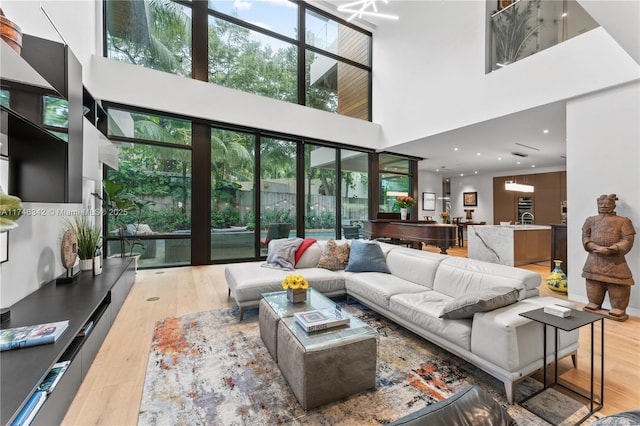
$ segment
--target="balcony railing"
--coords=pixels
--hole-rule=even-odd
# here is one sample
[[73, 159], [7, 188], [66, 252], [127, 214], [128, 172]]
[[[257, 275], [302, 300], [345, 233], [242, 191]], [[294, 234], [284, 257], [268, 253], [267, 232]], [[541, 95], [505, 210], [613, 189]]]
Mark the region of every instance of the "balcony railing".
[[491, 51], [491, 71], [497, 70], [540, 51], [560, 43], [599, 26], [597, 22], [574, 0], [517, 0], [491, 15], [491, 40], [489, 44]]

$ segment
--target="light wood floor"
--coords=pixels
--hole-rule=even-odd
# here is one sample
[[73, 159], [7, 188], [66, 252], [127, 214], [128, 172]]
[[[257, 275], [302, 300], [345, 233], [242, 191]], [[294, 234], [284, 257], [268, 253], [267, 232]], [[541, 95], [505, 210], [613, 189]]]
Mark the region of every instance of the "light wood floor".
[[[228, 299], [223, 265], [212, 265], [139, 271], [134, 285], [67, 413], [63, 425], [135, 425], [137, 421], [153, 327], [157, 319], [223, 307], [232, 307], [232, 302]], [[640, 407], [640, 318], [632, 317], [624, 323], [605, 320], [605, 403], [601, 413], [606, 415]], [[588, 327], [583, 327], [580, 332], [580, 347], [578, 355], [578, 369], [572, 369], [569, 360], [562, 360], [559, 364], [562, 378], [588, 390], [590, 333]], [[527, 265], [523, 267], [539, 273], [545, 278], [549, 272], [549, 262]], [[455, 256], [466, 256], [466, 248], [453, 248], [448, 254]], [[548, 295], [553, 293], [541, 284], [541, 294]], [[599, 325], [595, 328], [599, 336]], [[564, 297], [554, 293], [555, 297]], [[541, 350], [537, 347], [530, 350]]]

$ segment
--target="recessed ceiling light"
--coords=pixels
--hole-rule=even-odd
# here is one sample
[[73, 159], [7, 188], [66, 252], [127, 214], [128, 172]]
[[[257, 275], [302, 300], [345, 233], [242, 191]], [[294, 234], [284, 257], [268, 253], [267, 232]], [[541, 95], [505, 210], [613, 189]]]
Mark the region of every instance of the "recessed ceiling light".
[[544, 134], [548, 134], [549, 132], [549, 130], [548, 129], [544, 129], [543, 132]]
[[474, 174], [478, 174], [478, 173], [477, 169], [475, 172], [474, 170]]
[[438, 172], [441, 170], [437, 168], [435, 171]]
[[465, 175], [462, 173], [459, 175], [462, 177]]
[[454, 147], [454, 151], [458, 151], [458, 148], [456, 147]]
[[519, 165], [522, 163], [519, 161], [518, 161], [515, 163]]
[[502, 157], [498, 157], [498, 160], [501, 161], [502, 159]]
[[535, 164], [532, 164], [531, 167], [534, 168], [536, 167]]
[[482, 154], [478, 152], [476, 155], [479, 156]]

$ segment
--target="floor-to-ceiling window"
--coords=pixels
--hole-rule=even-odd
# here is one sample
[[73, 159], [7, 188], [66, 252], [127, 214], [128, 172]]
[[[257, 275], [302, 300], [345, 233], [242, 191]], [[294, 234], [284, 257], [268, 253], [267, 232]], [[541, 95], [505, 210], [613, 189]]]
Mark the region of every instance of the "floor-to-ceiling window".
[[194, 2], [186, 0], [105, 0], [105, 56], [111, 58], [213, 83], [219, 85], [365, 120], [371, 120], [371, 33], [301, 1], [246, 1], [210, 0], [206, 2]]
[[269, 241], [274, 238], [281, 238], [296, 235], [298, 206], [297, 201], [297, 158], [298, 142], [283, 138], [264, 136], [260, 141], [260, 255], [266, 255]]
[[227, 259], [251, 258], [255, 256], [255, 237], [256, 233], [255, 218], [255, 189], [254, 184], [255, 162], [255, 135], [251, 133], [215, 128], [211, 130], [211, 247], [210, 257], [212, 261]]
[[343, 149], [340, 151], [341, 177], [341, 225], [357, 226], [361, 226], [363, 220], [369, 219], [369, 154], [361, 152]]
[[[118, 170], [107, 169], [105, 178], [117, 185], [119, 197], [136, 201], [142, 210], [134, 208], [117, 217], [107, 213], [104, 230], [106, 255], [112, 256], [130, 250], [141, 255], [140, 264], [142, 268], [258, 259], [266, 256], [269, 239], [307, 236], [319, 239], [341, 238], [344, 227], [357, 225], [371, 217], [370, 209], [393, 212], [396, 193], [412, 194], [417, 185], [414, 171], [416, 160], [399, 155], [367, 151], [323, 141], [218, 123], [107, 103], [109, 138], [118, 146], [120, 158]], [[122, 234], [126, 247], [122, 248]], [[381, 202], [376, 207], [379, 193]]]
[[305, 192], [305, 235], [321, 239], [336, 238], [336, 228], [337, 198], [340, 188], [336, 186], [337, 164], [336, 157], [338, 150], [334, 148], [312, 144], [305, 144], [305, 178], [304, 182]]
[[126, 210], [107, 215], [105, 223], [106, 256], [119, 255], [124, 247], [125, 253], [140, 254], [140, 267], [191, 264], [191, 214], [192, 204], [191, 181], [192, 166], [191, 143], [191, 121], [162, 115], [114, 108], [110, 108], [109, 138], [117, 145], [119, 153], [119, 170], [108, 169], [105, 179], [119, 186], [114, 195], [121, 199], [131, 200]]

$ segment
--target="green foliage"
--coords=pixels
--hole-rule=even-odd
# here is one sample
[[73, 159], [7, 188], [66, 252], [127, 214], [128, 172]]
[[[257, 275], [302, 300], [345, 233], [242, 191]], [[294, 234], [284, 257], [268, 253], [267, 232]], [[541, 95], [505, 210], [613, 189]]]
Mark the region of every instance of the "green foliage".
[[212, 196], [214, 201], [231, 203], [235, 202], [237, 191], [241, 189], [242, 186], [240, 184], [223, 180], [217, 180], [212, 191]]
[[331, 229], [335, 228], [336, 222], [336, 218], [334, 214], [327, 211], [324, 211], [317, 215], [306, 216], [305, 227], [313, 229]]
[[85, 260], [92, 259], [95, 255], [101, 236], [101, 229], [98, 220], [91, 221], [87, 215], [78, 215], [68, 222], [68, 226], [75, 232], [77, 239], [77, 253], [80, 259]]
[[539, 6], [539, 0], [525, 0], [516, 3], [501, 12], [492, 19], [492, 26], [496, 52], [496, 62], [504, 65], [512, 63], [523, 57], [526, 47], [532, 36], [536, 35], [541, 26], [536, 20], [535, 12]]
[[150, 209], [147, 214], [146, 222], [154, 232], [164, 233], [171, 232], [178, 230], [186, 230], [191, 229], [191, 223], [190, 216], [176, 209], [170, 209], [152, 210]]
[[264, 211], [261, 217], [261, 225], [263, 229], [266, 229], [269, 223], [288, 223], [292, 225], [292, 228], [295, 224], [295, 213], [288, 209], [269, 209]]
[[[103, 201], [103, 207], [106, 211], [107, 215], [113, 217], [113, 221], [117, 227], [117, 234], [120, 240], [120, 253], [123, 257], [127, 252], [132, 256], [135, 247], [144, 247], [137, 236], [138, 229], [142, 221], [146, 219], [146, 210], [155, 203], [152, 201], [141, 200], [123, 191], [123, 185], [116, 181], [104, 179], [103, 182], [104, 198], [95, 193], [93, 194]], [[133, 236], [127, 236], [125, 233], [128, 224], [135, 224]]]
[[19, 217], [23, 215], [23, 207], [21, 201], [21, 199], [15, 196], [5, 194], [0, 186], [0, 233], [8, 231], [17, 227], [18, 225], [16, 222]]

